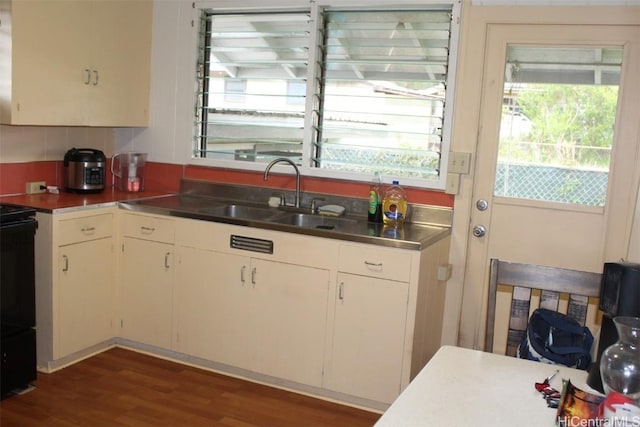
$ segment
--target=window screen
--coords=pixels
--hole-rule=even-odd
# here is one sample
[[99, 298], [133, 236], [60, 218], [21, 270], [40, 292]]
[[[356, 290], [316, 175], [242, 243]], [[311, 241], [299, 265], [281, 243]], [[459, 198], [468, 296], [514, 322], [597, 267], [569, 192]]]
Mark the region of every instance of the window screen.
[[317, 96], [321, 100], [315, 137], [314, 163], [320, 168], [354, 170], [366, 172], [381, 171], [384, 176], [436, 177], [439, 173], [448, 63], [451, 11], [407, 11], [342, 11], [324, 13], [322, 75]]
[[396, 10], [343, 10], [324, 8], [309, 11], [250, 13], [217, 13], [209, 10], [202, 13], [196, 113], [196, 134], [193, 153], [195, 157], [231, 162], [239, 166], [267, 162], [279, 157], [286, 157], [301, 165], [302, 170], [316, 169], [316, 175], [355, 177], [359, 174], [369, 180], [375, 170], [390, 178], [439, 179], [441, 172], [441, 153], [448, 149], [445, 132], [447, 95], [452, 27], [452, 9], [448, 7]]
[[305, 91], [299, 88], [306, 86], [309, 34], [309, 13], [288, 13], [217, 14], [205, 13], [202, 21], [200, 61], [198, 68], [199, 92], [197, 111], [197, 144], [194, 156], [253, 162], [270, 160], [277, 157], [288, 157], [297, 162], [301, 161], [305, 106]]

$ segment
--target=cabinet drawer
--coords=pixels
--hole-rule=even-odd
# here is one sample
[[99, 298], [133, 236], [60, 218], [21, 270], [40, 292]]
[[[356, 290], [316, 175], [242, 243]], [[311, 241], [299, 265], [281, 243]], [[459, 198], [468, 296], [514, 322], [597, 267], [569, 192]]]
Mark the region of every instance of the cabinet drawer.
[[113, 236], [113, 215], [109, 213], [63, 220], [59, 221], [59, 244], [60, 246]]
[[175, 239], [175, 222], [170, 219], [165, 219], [152, 216], [129, 214], [122, 214], [122, 232], [124, 236], [160, 242], [173, 244]]
[[343, 272], [407, 282], [410, 280], [411, 266], [411, 258], [409, 254], [389, 249], [383, 249], [371, 246], [367, 246], [341, 245], [339, 251], [339, 271]]

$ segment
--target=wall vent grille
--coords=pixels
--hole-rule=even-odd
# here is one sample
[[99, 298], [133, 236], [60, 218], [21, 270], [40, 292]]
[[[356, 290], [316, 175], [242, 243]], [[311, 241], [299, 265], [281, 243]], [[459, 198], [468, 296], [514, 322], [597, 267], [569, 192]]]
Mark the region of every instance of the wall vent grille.
[[230, 247], [232, 248], [262, 253], [273, 254], [273, 241], [253, 238], [236, 235], [230, 235]]

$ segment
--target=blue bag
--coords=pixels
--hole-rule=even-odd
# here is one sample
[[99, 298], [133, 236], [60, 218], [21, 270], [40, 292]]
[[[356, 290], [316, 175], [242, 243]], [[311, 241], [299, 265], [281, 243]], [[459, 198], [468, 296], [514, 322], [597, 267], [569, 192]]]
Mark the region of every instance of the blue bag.
[[591, 349], [594, 339], [588, 327], [582, 326], [575, 320], [562, 313], [546, 309], [536, 309], [529, 320], [526, 331], [516, 353], [517, 357], [551, 364], [557, 364], [585, 370], [591, 362]]

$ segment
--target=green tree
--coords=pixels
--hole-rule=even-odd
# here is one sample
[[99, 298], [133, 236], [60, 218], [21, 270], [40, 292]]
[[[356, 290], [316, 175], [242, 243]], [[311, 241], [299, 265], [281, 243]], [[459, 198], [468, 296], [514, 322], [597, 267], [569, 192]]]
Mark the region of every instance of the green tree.
[[538, 146], [536, 157], [545, 162], [557, 164], [608, 167], [610, 151], [614, 129], [618, 86], [542, 84], [528, 84], [520, 93], [517, 101], [521, 111], [532, 123], [532, 130], [526, 138]]

